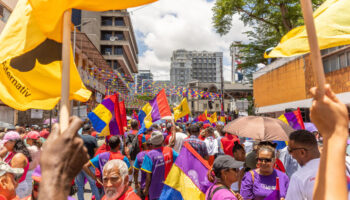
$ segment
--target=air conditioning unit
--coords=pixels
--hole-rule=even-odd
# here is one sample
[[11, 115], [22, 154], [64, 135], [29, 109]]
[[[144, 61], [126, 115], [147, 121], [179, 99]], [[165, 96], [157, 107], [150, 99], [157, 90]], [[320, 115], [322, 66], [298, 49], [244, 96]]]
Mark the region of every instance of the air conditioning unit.
[[106, 52], [106, 55], [111, 55], [111, 52]]

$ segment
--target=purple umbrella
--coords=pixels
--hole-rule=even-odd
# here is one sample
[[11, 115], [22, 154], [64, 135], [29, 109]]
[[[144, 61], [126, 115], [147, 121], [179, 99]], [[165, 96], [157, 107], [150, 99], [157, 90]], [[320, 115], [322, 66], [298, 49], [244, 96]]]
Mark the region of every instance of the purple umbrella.
[[[53, 118], [51, 120], [51, 124], [57, 123], [59, 121], [57, 119]], [[43, 124], [47, 124], [46, 125], [50, 124], [50, 119], [46, 119], [46, 121], [45, 119]]]

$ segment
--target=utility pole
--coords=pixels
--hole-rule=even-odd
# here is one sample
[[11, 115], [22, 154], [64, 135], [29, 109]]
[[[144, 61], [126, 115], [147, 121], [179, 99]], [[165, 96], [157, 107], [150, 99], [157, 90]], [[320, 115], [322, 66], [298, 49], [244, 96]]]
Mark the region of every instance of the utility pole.
[[221, 81], [221, 112], [223, 113], [225, 112], [224, 105], [224, 85], [223, 70], [223, 63], [222, 59], [223, 59], [221, 56], [220, 61], [220, 65]]
[[235, 73], [236, 69], [235, 64], [235, 59], [236, 49], [233, 45], [235, 44], [231, 44], [230, 51], [232, 60], [231, 65], [231, 76], [232, 84], [236, 83], [235, 82]]

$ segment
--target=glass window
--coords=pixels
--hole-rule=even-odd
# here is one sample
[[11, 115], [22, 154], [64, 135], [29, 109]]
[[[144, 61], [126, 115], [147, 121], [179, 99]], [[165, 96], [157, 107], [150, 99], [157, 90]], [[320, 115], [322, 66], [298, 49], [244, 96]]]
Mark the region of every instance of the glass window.
[[125, 38], [123, 32], [119, 31], [118, 31], [116, 32], [115, 33], [116, 38], [117, 36], [117, 40], [125, 40]]
[[112, 18], [113, 17], [102, 17], [101, 20], [101, 25], [104, 26], [112, 26], [113, 23], [112, 20], [113, 22]]
[[110, 60], [106, 60], [107, 64], [110, 66], [112, 66], [112, 61]]
[[337, 56], [334, 56], [330, 58], [331, 71], [334, 71], [339, 69], [339, 65], [338, 58]]
[[204, 109], [207, 109], [207, 104], [205, 102], [203, 105]]
[[116, 60], [114, 60], [113, 63], [113, 69], [117, 70], [120, 66], [118, 61]]
[[340, 68], [344, 68], [347, 67], [347, 63], [346, 54], [344, 54], [346, 53], [342, 54], [339, 56]]
[[0, 20], [6, 23], [10, 15], [11, 14], [9, 10], [8, 10], [0, 4]]
[[180, 63], [180, 67], [184, 67], [186, 65], [184, 63]]
[[350, 52], [347, 52], [347, 62], [349, 66], [350, 64]]
[[112, 55], [112, 46], [110, 45], [101, 45], [101, 54], [104, 55]]
[[101, 31], [101, 40], [110, 40], [110, 39], [112, 35], [112, 31]]
[[124, 19], [122, 17], [119, 17], [115, 18], [115, 26], [125, 26]]
[[121, 46], [116, 46], [115, 49], [115, 53], [114, 51], [115, 55], [123, 55], [123, 47]]

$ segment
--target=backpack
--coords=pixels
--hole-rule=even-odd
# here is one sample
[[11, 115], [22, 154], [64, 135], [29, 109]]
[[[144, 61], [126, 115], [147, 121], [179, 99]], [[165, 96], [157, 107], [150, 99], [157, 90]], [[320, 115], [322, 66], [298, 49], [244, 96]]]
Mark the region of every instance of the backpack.
[[222, 189], [226, 189], [228, 188], [224, 186], [220, 186], [215, 189], [212, 191], [212, 190], [215, 185], [213, 185], [209, 190], [208, 196], [209, 195], [206, 199], [207, 200], [212, 200], [213, 197], [216, 192]]

